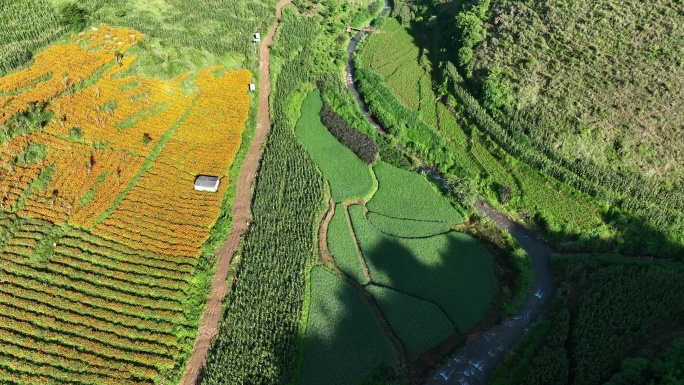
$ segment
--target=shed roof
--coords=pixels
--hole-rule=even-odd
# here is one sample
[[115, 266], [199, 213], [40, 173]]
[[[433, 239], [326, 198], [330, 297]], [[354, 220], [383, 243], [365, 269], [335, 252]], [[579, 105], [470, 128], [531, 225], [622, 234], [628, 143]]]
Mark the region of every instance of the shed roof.
[[195, 188], [198, 189], [216, 190], [219, 184], [219, 178], [214, 176], [199, 175], [195, 180]]

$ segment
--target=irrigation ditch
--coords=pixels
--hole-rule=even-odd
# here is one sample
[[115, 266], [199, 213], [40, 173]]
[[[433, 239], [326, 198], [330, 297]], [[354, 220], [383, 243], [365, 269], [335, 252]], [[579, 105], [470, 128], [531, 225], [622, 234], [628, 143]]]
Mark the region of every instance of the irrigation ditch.
[[[452, 356], [426, 379], [425, 385], [449, 384], [474, 385], [486, 384], [497, 365], [502, 361], [506, 352], [511, 349], [532, 323], [538, 319], [541, 314], [549, 305], [554, 296], [555, 291], [550, 258], [553, 250], [538, 233], [509, 218], [483, 201], [478, 201], [474, 207], [480, 215], [489, 217], [496, 227], [510, 233], [521, 245], [531, 257], [534, 276], [532, 288], [518, 312], [470, 339]], [[351, 40], [347, 49], [348, 55], [345, 74], [347, 87], [367, 120], [381, 136], [388, 135], [371, 115], [368, 107], [362, 98], [354, 81], [355, 64], [353, 58], [358, 44], [368, 31], [359, 31]], [[448, 189], [447, 182], [443, 175], [402, 146], [396, 145], [403, 153], [419, 162], [419, 170], [443, 188]], [[385, 6], [379, 17], [385, 16], [391, 9], [390, 0], [385, 0]], [[373, 28], [376, 21], [372, 21], [364, 30]]]

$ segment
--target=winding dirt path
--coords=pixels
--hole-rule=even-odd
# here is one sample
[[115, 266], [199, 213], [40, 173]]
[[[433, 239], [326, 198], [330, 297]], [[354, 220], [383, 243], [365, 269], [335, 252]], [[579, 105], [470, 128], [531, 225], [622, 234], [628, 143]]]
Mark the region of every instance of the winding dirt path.
[[206, 362], [207, 355], [212, 340], [217, 334], [219, 321], [222, 315], [222, 304], [228, 292], [227, 278], [232, 257], [238, 249], [241, 237], [249, 226], [248, 222], [252, 216], [251, 207], [252, 188], [258, 167], [264, 142], [270, 127], [269, 97], [271, 92], [270, 75], [270, 46], [281, 17], [281, 8], [291, 0], [280, 0], [276, 7], [276, 19], [268, 33], [261, 43], [259, 60], [260, 66], [259, 89], [260, 94], [256, 131], [248, 152], [238, 176], [236, 193], [233, 204], [232, 224], [229, 236], [221, 247], [216, 251], [216, 267], [210, 295], [203, 315], [200, 324], [192, 355], [189, 361], [181, 385], [196, 385], [200, 373]]
[[[335, 213], [335, 204], [333, 200], [328, 197], [328, 209], [326, 214], [320, 224], [319, 231], [319, 248], [323, 262], [332, 272], [338, 275], [358, 291], [366, 301], [377, 318], [390, 341], [394, 346], [397, 352], [400, 363], [403, 367], [407, 365], [407, 355], [405, 347], [389, 323], [373, 296], [365, 290], [365, 287], [342, 271], [335, 263], [333, 258], [327, 246], [327, 235], [330, 222]], [[344, 206], [345, 212], [349, 203], [348, 201]], [[348, 212], [346, 214], [348, 218]]]
[[334, 202], [331, 198], [328, 198], [328, 207], [327, 212], [324, 217], [319, 227], [319, 248], [321, 255], [321, 257], [326, 265], [335, 265], [334, 260], [331, 255], [328, 248], [327, 241], [327, 235], [330, 222], [334, 215], [336, 206]]

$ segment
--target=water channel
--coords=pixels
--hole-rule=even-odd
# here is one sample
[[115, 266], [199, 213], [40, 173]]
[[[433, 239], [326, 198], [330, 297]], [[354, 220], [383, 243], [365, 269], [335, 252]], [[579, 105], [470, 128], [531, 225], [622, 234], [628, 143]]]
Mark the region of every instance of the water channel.
[[[534, 276], [532, 288], [523, 305], [515, 315], [504, 318], [499, 324], [494, 325], [469, 341], [432, 374], [425, 381], [425, 385], [453, 384], [468, 385], [482, 385], [486, 384], [497, 365], [501, 362], [506, 352], [514, 346], [517, 341], [550, 303], [554, 296], [554, 284], [550, 266], [550, 257], [553, 251], [540, 235], [499, 212], [481, 200], [475, 206], [479, 214], [490, 218], [497, 228], [507, 231], [518, 241], [531, 257]], [[355, 69], [353, 56], [358, 44], [366, 33], [360, 31], [353, 38], [348, 47], [348, 58], [346, 66], [346, 81], [348, 89], [368, 121], [383, 137], [386, 133], [370, 114], [368, 107], [363, 100], [353, 79]], [[404, 147], [398, 146], [404, 153], [420, 162], [419, 170], [444, 188], [448, 188], [446, 180], [439, 172], [423, 162]], [[390, 2], [386, 0], [386, 4], [380, 16], [386, 15], [390, 9]], [[374, 22], [367, 27], [373, 28]]]

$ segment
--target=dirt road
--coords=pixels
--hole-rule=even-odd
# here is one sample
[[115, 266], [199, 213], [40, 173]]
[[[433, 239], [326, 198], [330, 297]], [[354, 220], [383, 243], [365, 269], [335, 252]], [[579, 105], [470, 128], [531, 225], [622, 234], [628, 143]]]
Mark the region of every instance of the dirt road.
[[232, 226], [228, 238], [216, 253], [216, 267], [210, 295], [203, 315], [200, 324], [191, 359], [188, 363], [181, 385], [195, 385], [201, 370], [205, 364], [211, 341], [217, 333], [218, 323], [222, 315], [222, 304], [228, 292], [227, 277], [232, 257], [237, 250], [242, 236], [248, 227], [248, 221], [251, 217], [251, 202], [252, 188], [261, 155], [264, 142], [270, 126], [269, 97], [271, 90], [269, 66], [270, 62], [270, 46], [281, 16], [281, 8], [291, 0], [280, 0], [276, 7], [276, 20], [266, 36], [261, 42], [260, 51], [260, 71], [259, 86], [260, 98], [256, 131], [247, 156], [238, 175], [236, 195], [233, 203]]

